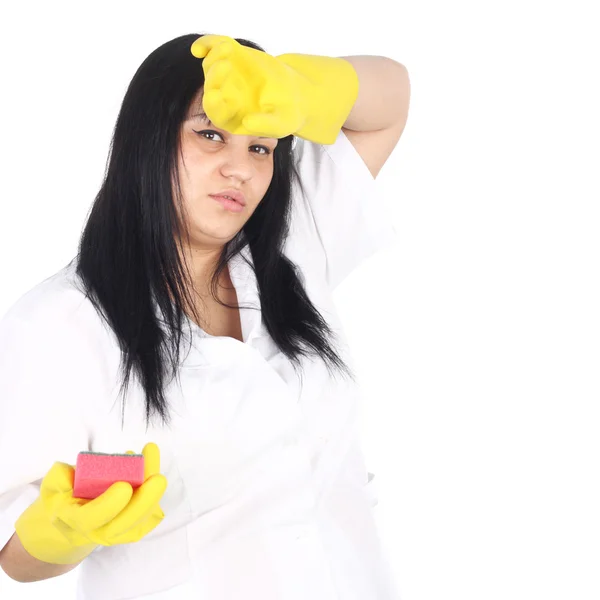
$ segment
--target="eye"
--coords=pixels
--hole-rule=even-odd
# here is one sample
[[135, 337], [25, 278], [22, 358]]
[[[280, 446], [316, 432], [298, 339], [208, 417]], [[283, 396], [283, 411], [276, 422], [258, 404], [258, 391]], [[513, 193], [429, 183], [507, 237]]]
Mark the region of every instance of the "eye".
[[264, 153], [258, 153], [261, 154], [264, 156], [269, 155], [271, 152], [270, 148], [266, 147], [267, 146], [255, 145], [257, 146], [252, 146], [252, 148], [258, 148], [264, 150]]
[[[202, 136], [207, 135], [214, 135], [218, 136], [223, 140], [222, 136], [217, 132], [215, 131], [210, 130], [198, 131], [194, 130], [195, 132], [196, 133]], [[205, 139], [210, 139], [212, 142], [212, 138], [207, 138]]]
[[[200, 131], [192, 130], [196, 133], [201, 136], [210, 141], [215, 141], [210, 137], [205, 136], [218, 136], [223, 141], [222, 135], [213, 130], [206, 130]], [[271, 154], [270, 148], [260, 145], [255, 145], [250, 148], [257, 148], [262, 150], [265, 152], [255, 152], [258, 154], [264, 156]]]

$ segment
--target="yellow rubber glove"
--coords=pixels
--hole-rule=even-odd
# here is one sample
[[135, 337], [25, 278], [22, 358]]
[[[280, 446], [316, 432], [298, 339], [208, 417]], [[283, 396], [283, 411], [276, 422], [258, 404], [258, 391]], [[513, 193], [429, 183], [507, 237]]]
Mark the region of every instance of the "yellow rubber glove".
[[55, 462], [42, 481], [39, 496], [20, 516], [15, 525], [16, 532], [25, 550], [32, 556], [47, 563], [70, 565], [78, 563], [88, 556], [98, 545], [109, 546], [139, 541], [162, 521], [164, 514], [158, 503], [167, 486], [167, 480], [160, 472], [160, 453], [155, 443], [149, 443], [144, 446], [144, 483], [134, 491], [128, 482], [117, 482], [96, 498], [90, 500], [73, 498], [74, 467], [65, 463]]
[[349, 62], [340, 58], [299, 54], [286, 54], [275, 56], [244, 46], [228, 36], [206, 35], [192, 43], [191, 52], [195, 57], [202, 58], [205, 77], [203, 107], [210, 120], [217, 126], [234, 134], [263, 136], [281, 138], [291, 134], [301, 138], [323, 144], [333, 144], [357, 98], [359, 85], [357, 73]]

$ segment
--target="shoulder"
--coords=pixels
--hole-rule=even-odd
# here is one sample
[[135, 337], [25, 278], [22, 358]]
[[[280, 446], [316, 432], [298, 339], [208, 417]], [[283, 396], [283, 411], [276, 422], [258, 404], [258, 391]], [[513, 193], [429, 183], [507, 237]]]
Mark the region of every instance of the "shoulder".
[[0, 320], [0, 333], [8, 328], [30, 334], [41, 340], [45, 334], [50, 335], [60, 334], [68, 337], [70, 332], [83, 334], [87, 327], [83, 324], [101, 320], [94, 317], [95, 310], [92, 304], [78, 284], [78, 278], [75, 272], [75, 262], [68, 265], [25, 292], [10, 306]]

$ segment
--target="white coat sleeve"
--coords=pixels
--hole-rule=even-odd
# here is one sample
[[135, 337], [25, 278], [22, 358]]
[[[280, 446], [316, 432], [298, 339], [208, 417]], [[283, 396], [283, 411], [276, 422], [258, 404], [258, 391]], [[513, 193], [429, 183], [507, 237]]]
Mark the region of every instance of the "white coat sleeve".
[[95, 366], [85, 336], [69, 320], [53, 319], [41, 310], [38, 316], [15, 309], [6, 314], [0, 322], [0, 548], [4, 547], [14, 533], [14, 523], [23, 511], [37, 498], [41, 481], [55, 461], [75, 464], [78, 452], [88, 448], [85, 405], [100, 388], [100, 370]]
[[299, 236], [303, 233], [320, 246], [324, 254], [326, 266], [326, 277], [330, 290], [334, 289], [356, 268], [365, 260], [394, 241], [396, 232], [391, 222], [388, 198], [379, 191], [377, 183], [355, 148], [341, 129], [333, 145], [322, 145], [299, 139], [295, 140], [296, 165], [304, 192], [297, 191], [294, 197], [296, 216], [300, 223], [295, 229]]

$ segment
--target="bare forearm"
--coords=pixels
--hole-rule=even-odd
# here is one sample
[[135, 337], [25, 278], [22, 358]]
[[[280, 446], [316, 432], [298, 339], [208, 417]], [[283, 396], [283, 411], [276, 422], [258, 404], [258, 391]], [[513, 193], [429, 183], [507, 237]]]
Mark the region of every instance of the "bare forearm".
[[15, 533], [6, 545], [0, 552], [0, 566], [6, 574], [14, 580], [23, 583], [39, 581], [55, 577], [73, 570], [79, 563], [72, 565], [59, 565], [43, 562], [31, 556], [23, 547], [17, 534]]
[[359, 82], [359, 91], [357, 99], [343, 127], [347, 129], [358, 131], [373, 131], [387, 128], [401, 120], [407, 120], [410, 98], [410, 82], [408, 72], [404, 65], [386, 57], [380, 56], [359, 55], [340, 57], [352, 64], [358, 76]]

